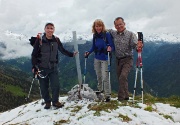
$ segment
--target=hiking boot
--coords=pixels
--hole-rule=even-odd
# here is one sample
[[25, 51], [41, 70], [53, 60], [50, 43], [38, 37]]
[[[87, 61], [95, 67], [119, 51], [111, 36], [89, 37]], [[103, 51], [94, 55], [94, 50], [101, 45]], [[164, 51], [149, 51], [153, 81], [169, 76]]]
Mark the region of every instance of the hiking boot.
[[64, 105], [64, 103], [56, 102], [57, 103], [53, 103], [53, 106], [56, 108], [62, 108]]
[[129, 97], [128, 97], [123, 100], [129, 100]]
[[107, 97], [105, 101], [106, 102], [110, 102], [111, 98], [110, 100], [110, 97]]
[[47, 102], [46, 104], [45, 102], [45, 106], [44, 109], [50, 109], [51, 105], [51, 102]]
[[123, 102], [121, 103], [128, 101], [124, 99], [116, 99], [120, 102]]

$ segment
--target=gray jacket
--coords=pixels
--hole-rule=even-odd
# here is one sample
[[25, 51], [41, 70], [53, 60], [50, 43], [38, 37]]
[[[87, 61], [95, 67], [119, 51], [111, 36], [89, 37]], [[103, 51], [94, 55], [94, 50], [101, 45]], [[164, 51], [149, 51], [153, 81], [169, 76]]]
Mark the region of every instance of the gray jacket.
[[133, 55], [133, 49], [136, 48], [136, 44], [138, 40], [135, 34], [132, 32], [125, 29], [122, 33], [120, 33], [114, 30], [109, 30], [109, 31], [111, 34], [114, 40], [115, 50], [115, 54], [118, 59], [129, 57], [132, 57]]

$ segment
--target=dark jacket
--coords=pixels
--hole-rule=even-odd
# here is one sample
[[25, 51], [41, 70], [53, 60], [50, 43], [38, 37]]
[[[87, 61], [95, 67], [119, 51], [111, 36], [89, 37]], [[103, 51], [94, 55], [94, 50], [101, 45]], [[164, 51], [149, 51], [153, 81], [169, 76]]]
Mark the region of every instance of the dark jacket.
[[53, 35], [53, 38], [51, 39], [47, 39], [45, 35], [43, 35], [42, 38], [42, 44], [40, 44], [40, 41], [36, 41], [35, 46], [34, 44], [34, 48], [32, 52], [32, 65], [35, 66], [35, 65], [39, 67], [48, 68], [50, 69], [56, 66], [58, 62], [58, 50], [63, 54], [70, 57], [73, 57], [73, 53], [66, 50], [64, 48], [59, 38], [58, 38]]

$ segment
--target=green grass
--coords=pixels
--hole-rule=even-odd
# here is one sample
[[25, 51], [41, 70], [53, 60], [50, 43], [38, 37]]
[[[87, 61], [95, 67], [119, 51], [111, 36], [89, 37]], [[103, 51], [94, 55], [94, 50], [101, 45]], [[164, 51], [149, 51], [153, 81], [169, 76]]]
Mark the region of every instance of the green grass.
[[171, 116], [167, 115], [163, 115], [163, 117], [167, 119], [171, 119], [173, 122], [174, 120]]
[[169, 119], [171, 119], [174, 123], [174, 120], [171, 116], [160, 113], [159, 115], [162, 115], [164, 118]]
[[70, 111], [73, 112], [77, 112], [81, 110], [82, 108], [82, 106], [75, 106], [73, 110]]
[[[115, 110], [120, 106], [128, 106], [126, 105], [136, 108], [140, 108], [135, 101], [135, 103], [125, 101], [120, 103], [116, 100], [111, 100], [111, 101], [107, 103], [105, 102], [99, 102], [96, 104], [92, 104], [88, 105], [88, 109], [91, 110], [96, 111], [95, 114], [97, 116], [99, 115], [101, 111], [111, 112], [109, 111], [114, 110]], [[180, 97], [176, 96], [172, 96], [168, 98], [153, 97], [152, 95], [148, 94], [144, 94], [144, 104], [148, 105], [147, 106], [144, 110], [151, 112], [155, 110], [156, 109], [153, 109], [152, 105], [156, 104], [154, 103], [159, 103], [170, 104], [172, 106], [179, 108], [180, 106]], [[135, 100], [137, 100], [137, 102], [141, 102], [141, 95], [137, 96], [135, 96]], [[115, 93], [113, 93], [113, 97], [117, 97]]]
[[99, 111], [104, 111], [109, 112], [109, 110], [117, 109], [118, 107], [119, 106], [120, 106], [118, 102], [119, 101], [113, 100], [107, 103], [105, 102], [100, 102], [96, 104], [92, 104], [88, 105], [88, 109], [90, 110]]
[[[144, 104], [151, 105], [156, 103], [160, 103], [169, 104], [172, 106], [179, 108], [180, 108], [180, 96], [173, 96], [175, 95], [166, 98], [164, 97], [155, 97], [149, 94], [144, 94]], [[141, 95], [139, 95], [135, 97], [135, 100], [137, 100], [141, 101]]]
[[62, 125], [66, 123], [70, 123], [70, 122], [69, 118], [68, 120], [61, 120], [53, 123], [53, 125]]
[[89, 115], [87, 114], [85, 114], [81, 116], [76, 119], [79, 120]]
[[101, 115], [100, 111], [96, 111], [94, 114], [94, 116], [101, 116]]
[[153, 109], [151, 105], [150, 105], [148, 106], [143, 110], [145, 110], [151, 112], [153, 111]]
[[136, 113], [132, 115], [136, 116], [134, 117], [137, 117], [137, 114]]
[[23, 92], [22, 88], [21, 88], [17, 86], [10, 85], [6, 85], [5, 90], [12, 93], [13, 95], [18, 96], [26, 96], [27, 94]]
[[42, 109], [38, 109], [38, 110], [35, 111], [37, 112], [42, 111], [40, 110]]
[[119, 114], [118, 118], [119, 117], [122, 118], [123, 122], [128, 122], [133, 120], [126, 115]]
[[[94, 116], [101, 116], [101, 111], [110, 112], [113, 110], [115, 110], [120, 107], [123, 106], [130, 106], [136, 108], [141, 108], [138, 104], [137, 102], [141, 102], [141, 95], [137, 96], [135, 98], [135, 103], [125, 101], [120, 103], [116, 100], [111, 100], [111, 101], [107, 103], [108, 102], [98, 102], [93, 104], [89, 104], [87, 108], [90, 110], [96, 111], [94, 113]], [[153, 105], [156, 103], [160, 103], [169, 104], [178, 108], [180, 107], [180, 97], [176, 96], [172, 96], [168, 98], [165, 98], [155, 97], [149, 94], [144, 94], [144, 104], [148, 105], [147, 106], [144, 110], [151, 112], [156, 111], [156, 109], [153, 109]], [[125, 115], [119, 114], [119, 118], [123, 119], [123, 122], [128, 122], [132, 120], [132, 119]], [[164, 115], [163, 113], [163, 117], [167, 119], [171, 119], [173, 121], [172, 117], [168, 115]], [[117, 97], [116, 94], [113, 94], [113, 97]], [[137, 117], [137, 114], [132, 114], [136, 117]], [[79, 120], [81, 118], [80, 116]]]
[[[141, 102], [142, 98], [141, 100], [141, 95], [137, 96], [135, 96], [135, 100], [136, 100], [138, 101], [134, 103], [125, 101], [120, 103], [118, 102], [120, 101], [115, 100], [111, 100], [111, 101], [107, 103], [105, 102], [99, 102], [95, 104], [89, 104], [87, 108], [90, 110], [91, 110], [95, 111], [94, 116], [99, 116], [101, 115], [101, 111], [110, 112], [113, 110], [115, 110], [120, 106], [130, 106], [136, 108], [140, 108], [137, 102]], [[168, 98], [153, 97], [152, 95], [148, 94], [144, 94], [144, 104], [148, 105], [147, 106], [144, 110], [149, 111], [149, 112], [156, 111], [156, 109], [153, 109], [152, 105], [156, 104], [154, 103], [159, 103], [170, 104], [172, 106], [179, 108], [180, 106], [180, 97], [176, 96], [172, 96]], [[113, 93], [113, 97], [117, 97], [115, 93]]]
[[90, 110], [91, 110], [95, 111], [94, 116], [99, 116], [102, 114], [100, 112], [102, 111], [109, 112], [118, 108], [118, 106], [120, 106], [119, 102], [116, 100], [111, 100], [111, 101], [107, 103], [108, 102], [99, 102], [96, 104], [89, 104], [87, 108]]

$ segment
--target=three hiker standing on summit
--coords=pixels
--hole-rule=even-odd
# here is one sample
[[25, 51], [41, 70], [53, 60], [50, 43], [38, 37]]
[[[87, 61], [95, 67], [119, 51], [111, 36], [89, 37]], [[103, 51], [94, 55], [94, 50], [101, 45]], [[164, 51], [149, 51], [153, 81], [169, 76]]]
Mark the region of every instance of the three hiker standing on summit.
[[[137, 44], [138, 40], [135, 34], [125, 28], [125, 23], [123, 17], [119, 17], [114, 20], [114, 25], [117, 30], [109, 30], [109, 32], [106, 31], [105, 26], [102, 20], [98, 19], [94, 21], [92, 28], [93, 36], [93, 40], [91, 49], [84, 55], [87, 56], [93, 52], [95, 53], [94, 64], [94, 68], [96, 72], [98, 84], [97, 87], [99, 91], [104, 92], [105, 96], [105, 102], [109, 102], [111, 98], [111, 87], [108, 75], [108, 62], [109, 58], [108, 53], [115, 51], [116, 61], [116, 65], [117, 73], [119, 84], [118, 99], [119, 101], [128, 100], [129, 98], [128, 86], [128, 82], [127, 78], [131, 68], [133, 64], [133, 54], [132, 49], [139, 48], [143, 46], [142, 44]], [[60, 85], [59, 83], [57, 66], [58, 62], [58, 50], [65, 55], [71, 57], [73, 57], [78, 53], [76, 52], [73, 53], [65, 50], [59, 38], [53, 35], [55, 28], [53, 23], [47, 23], [44, 29], [45, 33], [42, 37], [42, 39], [35, 42], [34, 48], [32, 54], [32, 71], [35, 72], [39, 71], [43, 71], [42, 74], [47, 77], [43, 78], [39, 77], [40, 85], [42, 96], [45, 102], [45, 109], [49, 109], [52, 105], [57, 108], [62, 108], [63, 104], [59, 102], [59, 93]], [[52, 98], [50, 97], [49, 92], [49, 84], [52, 91]], [[113, 36], [113, 41], [111, 40]]]

